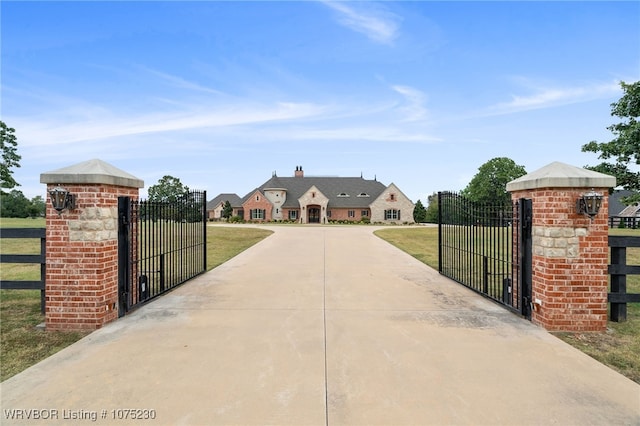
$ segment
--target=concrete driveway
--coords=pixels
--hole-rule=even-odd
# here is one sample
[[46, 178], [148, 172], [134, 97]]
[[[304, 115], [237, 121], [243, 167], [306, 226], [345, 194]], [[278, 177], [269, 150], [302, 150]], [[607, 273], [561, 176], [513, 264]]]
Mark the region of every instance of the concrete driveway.
[[373, 227], [272, 227], [274, 234], [223, 265], [96, 332], [46, 360], [2, 383], [2, 424], [13, 424], [288, 425], [640, 425], [640, 386], [506, 310], [450, 280], [373, 235]]

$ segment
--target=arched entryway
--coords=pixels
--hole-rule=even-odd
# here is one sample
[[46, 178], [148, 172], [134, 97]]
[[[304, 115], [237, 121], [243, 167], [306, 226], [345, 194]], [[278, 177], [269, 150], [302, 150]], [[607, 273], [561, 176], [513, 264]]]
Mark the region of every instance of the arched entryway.
[[307, 207], [307, 223], [320, 223], [321, 219], [321, 207], [318, 205], [310, 205], [308, 206]]

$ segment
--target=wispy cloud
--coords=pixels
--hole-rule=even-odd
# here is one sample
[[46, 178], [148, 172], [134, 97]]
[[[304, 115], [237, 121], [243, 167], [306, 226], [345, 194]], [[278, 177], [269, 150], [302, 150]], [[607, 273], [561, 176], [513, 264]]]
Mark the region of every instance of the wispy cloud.
[[152, 69], [145, 67], [140, 67], [144, 70], [149, 73], [158, 77], [164, 81], [168, 83], [177, 88], [206, 93], [213, 94], [222, 95], [223, 92], [189, 81], [181, 77], [173, 75]]
[[[162, 155], [160, 144], [175, 146], [175, 135], [188, 133], [198, 140], [216, 140], [215, 149], [223, 149], [234, 140], [252, 144], [263, 144], [287, 141], [355, 141], [413, 143], [434, 143], [442, 140], [430, 134], [420, 120], [428, 113], [422, 105], [426, 96], [418, 90], [407, 86], [393, 86], [393, 90], [405, 97], [403, 104], [385, 102], [376, 104], [348, 103], [324, 104], [311, 101], [301, 102], [277, 101], [272, 102], [234, 99], [233, 103], [199, 102], [186, 107], [178, 105], [168, 112], [165, 107], [155, 111], [148, 109], [143, 113], [137, 114], [132, 110], [84, 102], [84, 108], [78, 109], [73, 99], [58, 98], [59, 103], [44, 116], [16, 117], [11, 118], [12, 125], [20, 129], [21, 146], [33, 153], [48, 151], [47, 147], [65, 147], [64, 152], [76, 151], [92, 157], [91, 152], [125, 151], [131, 155], [139, 150], [147, 150], [149, 142], [155, 144], [154, 154]], [[398, 108], [404, 113], [401, 121], [396, 117]], [[188, 138], [178, 143], [184, 148]]]
[[226, 106], [217, 108], [202, 106], [196, 110], [150, 113], [133, 117], [113, 112], [94, 117], [68, 117], [68, 111], [59, 116], [53, 116], [49, 119], [23, 121], [18, 117], [14, 118], [15, 126], [21, 128], [21, 142], [27, 146], [57, 145], [151, 133], [156, 133], [253, 124], [280, 121], [287, 121], [318, 116], [324, 112], [324, 106], [307, 103], [280, 102], [271, 104]]
[[322, 3], [337, 12], [337, 19], [340, 24], [352, 30], [363, 34], [374, 42], [388, 45], [392, 45], [398, 34], [400, 17], [380, 7], [368, 2], [361, 3], [357, 2], [350, 3], [331, 1], [322, 1]]
[[320, 125], [313, 127], [306, 127], [290, 128], [285, 131], [281, 129], [261, 132], [262, 135], [271, 139], [299, 141], [310, 140], [327, 142], [336, 141], [342, 142], [349, 141], [360, 141], [394, 143], [413, 143], [428, 144], [443, 141], [418, 129], [409, 129], [387, 124], [378, 125], [360, 126], [340, 125], [332, 124], [330, 125]]
[[564, 87], [552, 87], [533, 84], [525, 80], [523, 80], [528, 89], [533, 92], [527, 95], [511, 95], [511, 100], [490, 106], [486, 111], [488, 115], [499, 115], [531, 110], [548, 108], [571, 104], [584, 102], [614, 96], [620, 92], [619, 83], [614, 81], [610, 82], [590, 84], [582, 86]]
[[421, 91], [412, 87], [401, 85], [395, 85], [391, 88], [405, 98], [405, 102], [401, 108], [401, 109], [406, 115], [404, 121], [417, 121], [425, 119], [427, 117], [428, 111], [424, 104], [426, 100], [426, 95]]

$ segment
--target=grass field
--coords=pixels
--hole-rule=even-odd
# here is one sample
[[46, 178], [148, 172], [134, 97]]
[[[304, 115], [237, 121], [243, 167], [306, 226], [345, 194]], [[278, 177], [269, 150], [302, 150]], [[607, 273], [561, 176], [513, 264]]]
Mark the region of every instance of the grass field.
[[[0, 380], [1, 382], [80, 339], [88, 333], [72, 332], [45, 332], [35, 326], [44, 322], [44, 316], [40, 312], [40, 292], [36, 290], [0, 290]], [[258, 228], [244, 227], [228, 227], [208, 226], [207, 231], [207, 270], [213, 269], [271, 234], [271, 231]], [[2, 264], [1, 278], [9, 280], [39, 280], [40, 265]], [[0, 251], [4, 254], [24, 254], [39, 253], [40, 239], [5, 239], [0, 246]], [[46, 226], [44, 219], [1, 219], [0, 226], [4, 228], [33, 228]]]
[[[627, 304], [627, 321], [622, 323], [609, 322], [607, 333], [553, 333], [559, 338], [575, 347], [640, 384], [640, 304], [636, 303]], [[389, 228], [376, 231], [375, 234], [433, 268], [438, 270], [438, 229], [434, 227], [417, 227], [413, 228]], [[640, 248], [627, 248], [627, 264], [632, 265], [640, 265]], [[640, 293], [640, 276], [627, 276], [627, 292], [632, 293]], [[640, 230], [620, 229], [611, 229], [610, 235], [625, 235], [640, 236]]]

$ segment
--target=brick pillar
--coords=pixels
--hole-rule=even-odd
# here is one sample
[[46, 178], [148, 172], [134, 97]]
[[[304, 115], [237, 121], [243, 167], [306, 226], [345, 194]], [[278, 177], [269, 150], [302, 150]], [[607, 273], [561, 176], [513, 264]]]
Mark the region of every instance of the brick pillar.
[[[92, 160], [87, 162], [41, 174], [41, 183], [47, 183], [46, 238], [46, 279], [45, 290], [46, 302], [45, 321], [47, 330], [94, 330], [118, 317], [118, 241], [117, 208], [119, 196], [138, 197], [139, 188], [143, 187], [143, 182], [133, 176], [99, 160]], [[76, 209], [64, 210], [60, 215], [52, 206], [48, 191], [59, 185], [76, 196]]]
[[[615, 186], [615, 177], [560, 163], [553, 163], [537, 171], [510, 182], [507, 187], [513, 199], [532, 198], [533, 214], [532, 297], [534, 304], [531, 320], [551, 331], [604, 331], [607, 325], [608, 261], [608, 189]], [[578, 197], [592, 190], [603, 194], [602, 207], [593, 220], [575, 210]]]

